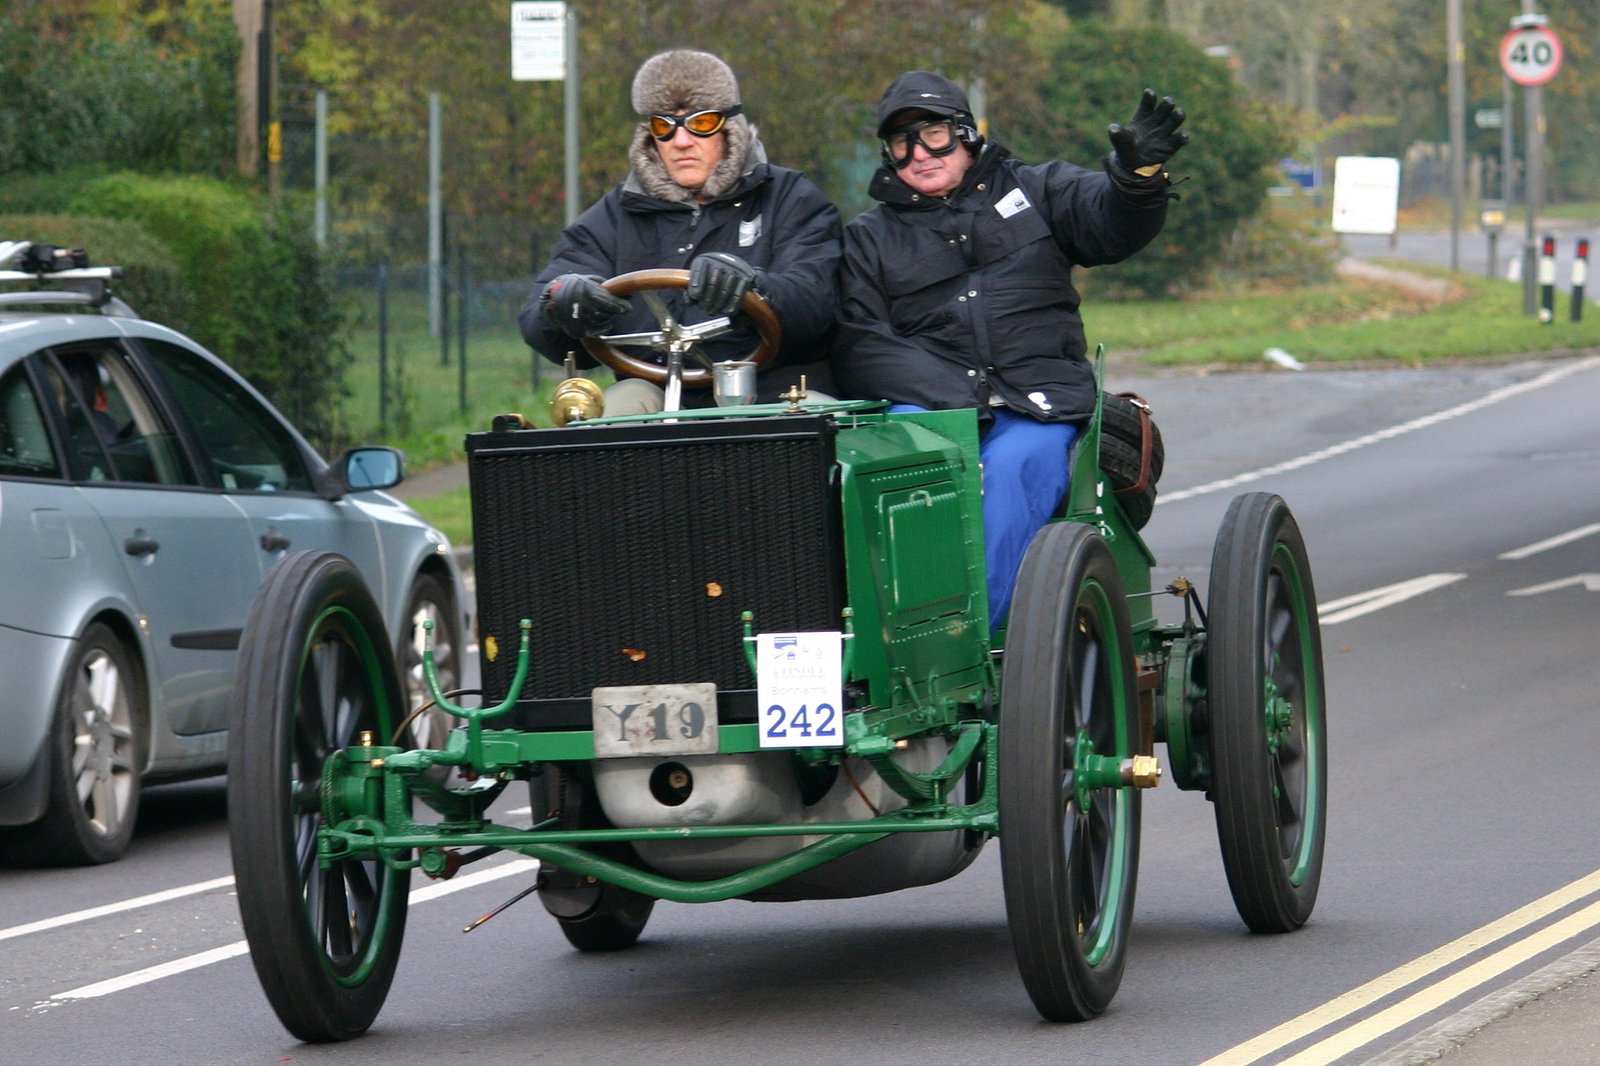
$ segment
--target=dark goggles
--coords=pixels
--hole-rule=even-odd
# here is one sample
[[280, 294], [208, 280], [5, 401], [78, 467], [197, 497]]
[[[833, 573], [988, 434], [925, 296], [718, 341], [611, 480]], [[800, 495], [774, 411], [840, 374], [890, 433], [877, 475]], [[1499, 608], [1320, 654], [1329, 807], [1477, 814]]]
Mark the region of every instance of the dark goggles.
[[729, 118], [739, 115], [742, 111], [742, 105], [735, 105], [726, 109], [707, 109], [684, 115], [652, 115], [647, 120], [651, 135], [660, 141], [671, 140], [680, 126], [696, 137], [709, 137], [721, 131]]
[[910, 164], [915, 146], [920, 144], [930, 156], [939, 157], [948, 155], [959, 146], [956, 123], [950, 117], [921, 121], [891, 130], [881, 139], [887, 160], [896, 170]]

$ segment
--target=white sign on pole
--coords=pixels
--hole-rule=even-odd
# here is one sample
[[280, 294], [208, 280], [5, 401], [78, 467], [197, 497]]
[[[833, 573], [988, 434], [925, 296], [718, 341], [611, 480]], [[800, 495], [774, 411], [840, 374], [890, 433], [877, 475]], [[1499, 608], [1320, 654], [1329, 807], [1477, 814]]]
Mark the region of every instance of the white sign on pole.
[[518, 81], [545, 80], [563, 81], [566, 75], [564, 38], [567, 4], [562, 0], [515, 0], [511, 4], [511, 31], [512, 77]]
[[1332, 229], [1336, 232], [1358, 234], [1392, 234], [1396, 231], [1400, 182], [1400, 162], [1397, 158], [1346, 156], [1336, 158], [1335, 167], [1332, 215]]
[[1516, 84], [1528, 87], [1543, 85], [1554, 78], [1561, 66], [1563, 52], [1560, 40], [1554, 32], [1542, 25], [1530, 25], [1512, 29], [1503, 37], [1500, 48], [1500, 62], [1507, 77]]

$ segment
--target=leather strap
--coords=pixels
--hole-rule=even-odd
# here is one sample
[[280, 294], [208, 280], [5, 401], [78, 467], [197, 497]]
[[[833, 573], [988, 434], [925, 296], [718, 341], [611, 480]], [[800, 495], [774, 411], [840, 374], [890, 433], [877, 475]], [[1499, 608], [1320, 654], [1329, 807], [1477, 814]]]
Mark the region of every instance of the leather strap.
[[1143, 492], [1148, 488], [1152, 462], [1153, 438], [1151, 427], [1150, 405], [1142, 396], [1133, 392], [1123, 392], [1115, 394], [1131, 401], [1139, 413], [1140, 425], [1140, 460], [1139, 475], [1133, 484], [1115, 490], [1114, 496], [1136, 495]]

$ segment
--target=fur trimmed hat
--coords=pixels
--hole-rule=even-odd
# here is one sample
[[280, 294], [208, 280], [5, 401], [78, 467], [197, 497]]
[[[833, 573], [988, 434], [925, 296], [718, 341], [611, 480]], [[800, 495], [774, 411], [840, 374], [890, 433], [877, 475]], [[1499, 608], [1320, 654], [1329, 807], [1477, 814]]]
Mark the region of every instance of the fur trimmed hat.
[[[683, 49], [660, 53], [643, 62], [635, 77], [630, 94], [634, 111], [641, 116], [730, 109], [741, 102], [737, 80], [731, 68], [717, 56], [702, 51]], [[646, 123], [640, 122], [628, 150], [629, 161], [644, 190], [652, 196], [674, 202], [689, 202], [698, 198], [713, 199], [732, 189], [753, 162], [751, 149], [756, 137], [754, 128], [742, 113], [728, 118], [721, 134], [724, 138], [724, 155], [701, 189], [687, 189], [676, 184], [667, 173]]]
[[644, 118], [654, 114], [670, 114], [680, 109], [690, 112], [711, 109], [729, 109], [740, 102], [738, 85], [733, 71], [719, 58], [707, 52], [692, 50], [674, 50], [657, 54], [644, 62], [637, 73], [632, 86], [632, 102], [635, 112]]

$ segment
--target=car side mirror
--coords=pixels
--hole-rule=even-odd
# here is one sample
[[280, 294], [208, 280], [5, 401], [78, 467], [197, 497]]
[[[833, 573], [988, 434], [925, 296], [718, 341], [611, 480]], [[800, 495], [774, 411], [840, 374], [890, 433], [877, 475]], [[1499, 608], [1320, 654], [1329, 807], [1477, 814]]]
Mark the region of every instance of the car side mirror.
[[343, 481], [350, 491], [380, 490], [390, 488], [402, 481], [404, 477], [404, 456], [398, 449], [376, 446], [354, 448], [344, 454], [341, 466]]

